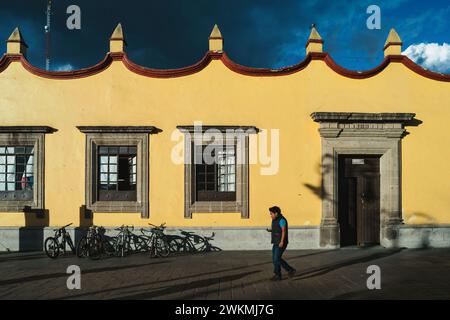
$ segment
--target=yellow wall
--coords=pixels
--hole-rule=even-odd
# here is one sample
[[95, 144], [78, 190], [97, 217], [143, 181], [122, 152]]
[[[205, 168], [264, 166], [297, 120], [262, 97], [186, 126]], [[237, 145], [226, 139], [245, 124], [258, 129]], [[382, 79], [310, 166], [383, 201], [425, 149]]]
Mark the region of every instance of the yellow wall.
[[[337, 74], [322, 61], [312, 61], [306, 69], [291, 75], [268, 77], [256, 77], [241, 75], [230, 70], [219, 60], [214, 60], [203, 70], [195, 74], [178, 78], [160, 79], [141, 76], [127, 70], [121, 62], [114, 62], [107, 70], [87, 78], [67, 80], [48, 79], [36, 76], [25, 70], [19, 62], [14, 62], [0, 74], [0, 99], [1, 125], [46, 125], [58, 129], [56, 133], [46, 135], [45, 150], [45, 206], [49, 211], [49, 224], [55, 226], [70, 223], [79, 224], [79, 207], [84, 204], [85, 150], [85, 135], [75, 127], [81, 125], [153, 125], [162, 129], [162, 133], [150, 136], [150, 219], [141, 219], [139, 213], [94, 213], [95, 225], [111, 226], [125, 224], [143, 225], [165, 222], [170, 226], [267, 226], [269, 217], [267, 208], [275, 204], [280, 206], [288, 218], [291, 226], [319, 225], [321, 214], [321, 200], [310, 187], [320, 188], [320, 165], [321, 151], [318, 124], [311, 120], [310, 115], [314, 111], [341, 112], [414, 112], [423, 123], [419, 126], [406, 128], [410, 133], [403, 141], [402, 203], [405, 223], [450, 223], [450, 180], [448, 160], [450, 155], [448, 127], [450, 116], [450, 92], [448, 83], [428, 79], [411, 71], [400, 63], [392, 63], [380, 74], [364, 80], [350, 79]], [[261, 176], [259, 163], [250, 166], [250, 219], [241, 219], [239, 213], [208, 214], [202, 213], [194, 214], [192, 219], [184, 219], [183, 208], [184, 165], [172, 164], [171, 151], [177, 142], [171, 141], [171, 136], [177, 125], [191, 125], [198, 120], [207, 125], [253, 125], [261, 129], [280, 129], [280, 163], [278, 175]], [[25, 221], [23, 213], [0, 213], [0, 226], [23, 226]]]

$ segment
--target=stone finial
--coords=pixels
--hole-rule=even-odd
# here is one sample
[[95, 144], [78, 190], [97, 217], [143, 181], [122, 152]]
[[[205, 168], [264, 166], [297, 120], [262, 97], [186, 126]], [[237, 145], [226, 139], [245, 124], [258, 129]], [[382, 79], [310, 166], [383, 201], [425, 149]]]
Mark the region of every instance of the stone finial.
[[125, 47], [127, 44], [125, 40], [121, 23], [119, 23], [116, 27], [112, 34], [110, 38], [110, 52], [124, 52]]
[[215, 24], [211, 33], [209, 37], [209, 49], [210, 51], [219, 52], [223, 51], [223, 38], [221, 33], [217, 25], [218, 24]]
[[311, 32], [306, 44], [306, 54], [310, 53], [311, 52], [323, 52], [323, 42], [324, 42], [320, 35], [316, 29], [316, 25], [312, 23], [311, 28]]
[[393, 55], [401, 55], [402, 49], [402, 43], [401, 39], [398, 34], [393, 27], [390, 31], [384, 46], [384, 56]]
[[19, 28], [17, 27], [16, 27], [6, 42], [7, 42], [7, 54], [21, 54], [25, 56], [26, 56], [27, 49], [28, 47], [24, 40]]

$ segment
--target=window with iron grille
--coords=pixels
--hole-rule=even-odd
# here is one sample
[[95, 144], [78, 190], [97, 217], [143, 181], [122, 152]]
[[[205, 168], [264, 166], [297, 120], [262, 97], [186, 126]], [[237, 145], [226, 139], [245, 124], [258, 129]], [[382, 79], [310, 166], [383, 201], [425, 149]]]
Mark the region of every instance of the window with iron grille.
[[76, 126], [80, 131], [86, 134], [86, 154], [85, 163], [86, 167], [85, 194], [86, 208], [93, 212], [110, 213], [129, 213], [140, 212], [142, 218], [149, 218], [149, 134], [155, 134], [162, 131], [154, 126]]
[[2, 199], [8, 199], [33, 200], [34, 170], [34, 146], [11, 146], [13, 145], [3, 146], [0, 145], [0, 191], [2, 194]]
[[45, 206], [44, 203], [44, 156], [45, 135], [53, 133], [57, 130], [47, 126], [0, 126], [0, 212], [22, 212], [29, 209], [38, 210], [43, 210]]
[[194, 213], [235, 213], [240, 212], [242, 218], [249, 219], [249, 135], [257, 133], [259, 129], [253, 126], [209, 125], [193, 124], [195, 125], [180, 125], [176, 127], [184, 134], [184, 173], [185, 177], [184, 190], [184, 217], [190, 220]]
[[98, 200], [102, 201], [106, 200], [113, 201], [136, 201], [137, 197], [137, 146], [98, 146], [98, 185]]
[[230, 145], [217, 146], [209, 150], [206, 149], [208, 145], [193, 145], [195, 152], [193, 155], [194, 171], [192, 176], [195, 187], [195, 201], [236, 201], [236, 145]]

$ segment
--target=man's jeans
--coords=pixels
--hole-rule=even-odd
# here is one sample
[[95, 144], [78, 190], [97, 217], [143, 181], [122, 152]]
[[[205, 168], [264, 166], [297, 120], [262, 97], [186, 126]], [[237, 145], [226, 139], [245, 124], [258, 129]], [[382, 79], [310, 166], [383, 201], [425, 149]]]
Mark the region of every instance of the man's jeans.
[[276, 275], [281, 277], [281, 267], [287, 271], [289, 272], [290, 271], [294, 270], [286, 261], [282, 259], [282, 255], [286, 249], [286, 245], [281, 248], [277, 245], [273, 245], [272, 252], [272, 256], [274, 267], [274, 272]]

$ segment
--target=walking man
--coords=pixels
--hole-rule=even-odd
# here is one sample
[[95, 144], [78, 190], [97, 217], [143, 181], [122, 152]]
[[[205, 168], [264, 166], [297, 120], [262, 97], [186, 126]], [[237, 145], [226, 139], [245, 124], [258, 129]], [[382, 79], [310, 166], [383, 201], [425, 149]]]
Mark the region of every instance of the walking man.
[[271, 232], [271, 241], [273, 245], [272, 250], [272, 257], [274, 268], [274, 276], [270, 279], [273, 281], [277, 281], [281, 280], [281, 267], [287, 271], [290, 278], [295, 275], [296, 270], [292, 267], [284, 260], [283, 261], [282, 256], [288, 244], [288, 223], [285, 217], [281, 213], [281, 209], [276, 206], [272, 206], [269, 210], [272, 220], [272, 225], [271, 230], [267, 229], [267, 231]]

